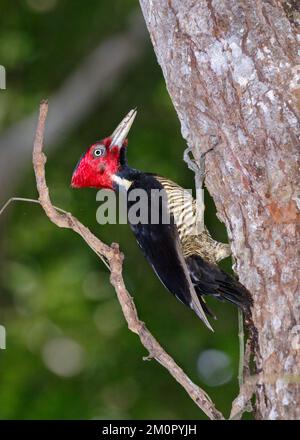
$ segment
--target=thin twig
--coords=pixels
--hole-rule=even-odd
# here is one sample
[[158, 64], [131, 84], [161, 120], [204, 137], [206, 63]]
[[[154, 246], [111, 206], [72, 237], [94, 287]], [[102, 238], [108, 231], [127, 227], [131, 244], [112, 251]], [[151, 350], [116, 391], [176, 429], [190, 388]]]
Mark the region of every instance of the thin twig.
[[237, 420], [241, 419], [244, 412], [252, 412], [251, 399], [254, 393], [255, 389], [257, 383], [259, 378], [255, 376], [251, 376], [250, 368], [251, 348], [251, 344], [249, 339], [247, 340], [246, 345], [246, 351], [244, 348], [244, 339], [243, 316], [242, 311], [239, 310], [238, 319], [239, 317], [239, 343], [240, 347], [239, 370], [239, 393], [237, 397], [233, 400], [232, 407], [230, 417], [231, 420]]
[[244, 330], [243, 317], [243, 313], [241, 309], [238, 309], [238, 328], [239, 348], [239, 362], [238, 375], [238, 379], [239, 387], [241, 388], [243, 384], [244, 380]]
[[35, 199], [31, 199], [18, 197], [11, 197], [2, 207], [0, 210], [0, 217], [2, 214], [6, 209], [13, 201], [17, 201], [28, 202], [40, 204], [40, 202], [39, 201]]
[[52, 204], [50, 198], [45, 176], [45, 166], [46, 158], [42, 150], [43, 144], [45, 124], [48, 108], [47, 102], [43, 101], [40, 106], [40, 110], [33, 151], [33, 164], [36, 178], [37, 188], [39, 195], [39, 200], [46, 214], [51, 221], [59, 227], [72, 229], [81, 236], [88, 245], [99, 257], [102, 256], [108, 261], [111, 272], [110, 280], [115, 289], [125, 318], [128, 324], [130, 330], [138, 335], [143, 345], [149, 352], [149, 357], [158, 361], [186, 391], [199, 408], [212, 420], [224, 419], [223, 415], [217, 410], [209, 397], [202, 389], [192, 382], [182, 369], [178, 366], [171, 356], [165, 351], [149, 331], [143, 322], [139, 320], [136, 308], [132, 298], [127, 290], [122, 276], [123, 256], [119, 249], [118, 245], [114, 244], [108, 246], [92, 234], [90, 230], [81, 223], [70, 213], [59, 213]]
[[[36, 199], [19, 197], [11, 197], [2, 207], [0, 210], [0, 217], [5, 210], [12, 202], [17, 201], [32, 203], [35, 203], [41, 205], [40, 201]], [[68, 213], [64, 210], [58, 207], [54, 206], [55, 209], [60, 212], [63, 213], [67, 214]]]
[[[15, 197], [11, 197], [2, 207], [0, 211], [0, 216], [10, 204], [14, 201], [18, 201], [31, 203], [35, 203], [40, 205], [41, 206], [42, 206], [40, 200], [29, 198]], [[95, 251], [100, 258], [109, 270], [110, 270], [110, 267], [108, 263], [103, 256], [104, 255], [99, 254], [95, 249]], [[53, 208], [59, 212], [64, 214], [68, 215], [70, 214], [66, 211], [60, 208], [53, 205]]]

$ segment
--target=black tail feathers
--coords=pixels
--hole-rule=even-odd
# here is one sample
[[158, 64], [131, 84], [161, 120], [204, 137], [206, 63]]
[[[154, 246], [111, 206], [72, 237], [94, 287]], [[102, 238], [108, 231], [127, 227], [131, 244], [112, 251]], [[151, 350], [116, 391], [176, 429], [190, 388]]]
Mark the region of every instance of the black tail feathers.
[[[236, 279], [222, 270], [216, 265], [207, 262], [199, 256], [192, 256], [187, 258], [187, 264], [190, 271], [191, 278], [195, 287], [196, 293], [200, 296], [210, 295], [221, 301], [227, 301], [232, 303], [241, 309], [242, 309], [245, 315], [249, 315], [252, 304], [252, 299], [250, 294], [246, 288]], [[208, 314], [212, 314], [206, 306]]]
[[253, 304], [251, 296], [247, 289], [233, 277], [229, 275], [222, 271], [226, 278], [225, 282], [220, 281], [218, 290], [221, 294], [214, 295], [221, 301], [225, 300], [234, 304], [241, 309], [242, 309], [245, 314], [250, 314], [250, 308]]

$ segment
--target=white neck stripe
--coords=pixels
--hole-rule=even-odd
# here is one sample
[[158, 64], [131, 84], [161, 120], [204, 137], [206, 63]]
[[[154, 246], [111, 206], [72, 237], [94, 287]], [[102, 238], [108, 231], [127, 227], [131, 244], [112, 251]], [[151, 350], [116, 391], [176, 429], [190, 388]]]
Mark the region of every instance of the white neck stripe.
[[126, 179], [116, 175], [115, 174], [112, 178], [113, 181], [118, 185], [128, 190], [131, 185], [132, 185], [132, 182]]

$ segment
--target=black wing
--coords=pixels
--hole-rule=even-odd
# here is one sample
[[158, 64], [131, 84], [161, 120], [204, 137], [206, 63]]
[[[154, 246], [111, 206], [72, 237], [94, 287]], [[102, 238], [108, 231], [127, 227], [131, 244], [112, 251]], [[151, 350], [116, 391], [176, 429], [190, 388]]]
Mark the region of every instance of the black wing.
[[[182, 253], [178, 230], [171, 215], [169, 223], [164, 224], [162, 219], [168, 218], [165, 214], [167, 209], [166, 198], [161, 198], [159, 206], [159, 215], [155, 218], [159, 221], [155, 224], [151, 223], [151, 190], [156, 189], [163, 190], [161, 185], [152, 175], [142, 174], [134, 181], [128, 192], [129, 223], [140, 246], [146, 258], [165, 287], [181, 301], [188, 306], [193, 309], [203, 322], [212, 330], [210, 325], [204, 312], [191, 280], [187, 266]], [[136, 189], [144, 189], [147, 195], [148, 213], [146, 217], [146, 222], [139, 222], [134, 224], [133, 220], [130, 215], [130, 210], [136, 201], [130, 199]]]

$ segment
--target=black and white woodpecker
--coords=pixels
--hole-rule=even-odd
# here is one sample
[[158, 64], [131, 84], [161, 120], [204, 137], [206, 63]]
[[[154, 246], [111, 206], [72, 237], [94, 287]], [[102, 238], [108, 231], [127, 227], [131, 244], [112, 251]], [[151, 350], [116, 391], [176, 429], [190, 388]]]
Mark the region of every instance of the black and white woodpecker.
[[[148, 215], [146, 221], [134, 222], [129, 222], [137, 241], [145, 256], [163, 285], [182, 302], [192, 309], [205, 324], [212, 329], [207, 316], [213, 316], [205, 303], [205, 296], [210, 295], [222, 301], [226, 300], [238, 306], [247, 314], [251, 305], [251, 298], [249, 292], [234, 278], [219, 268], [217, 262], [230, 255], [230, 245], [214, 241], [206, 227], [198, 234], [196, 230], [196, 202], [190, 193], [172, 181], [154, 173], [143, 172], [132, 168], [128, 165], [126, 157], [127, 149], [127, 137], [136, 115], [136, 110], [131, 110], [118, 126], [112, 135], [91, 145], [79, 161], [73, 173], [71, 184], [73, 188], [93, 187], [98, 189], [103, 188], [116, 190], [125, 189], [128, 195], [127, 199], [128, 209], [132, 206], [129, 195], [134, 190], [144, 190], [148, 196]], [[165, 197], [161, 197], [159, 204], [154, 204], [159, 211], [154, 217], [151, 195], [154, 189], [164, 193]], [[152, 218], [156, 218], [156, 222], [151, 222]]]

